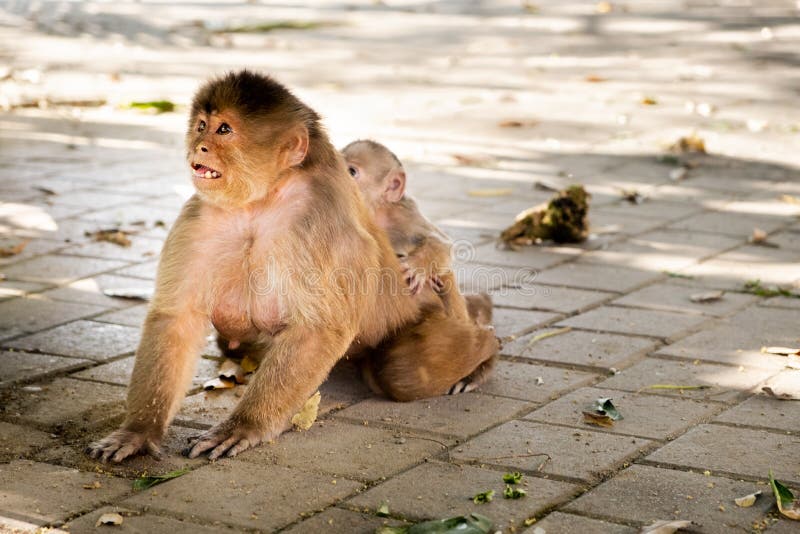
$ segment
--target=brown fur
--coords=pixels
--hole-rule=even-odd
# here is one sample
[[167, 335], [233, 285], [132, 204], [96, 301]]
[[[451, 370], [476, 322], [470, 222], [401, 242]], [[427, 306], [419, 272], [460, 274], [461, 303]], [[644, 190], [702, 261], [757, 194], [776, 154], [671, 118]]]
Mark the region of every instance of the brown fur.
[[363, 364], [364, 378], [373, 389], [401, 402], [444, 394], [460, 381], [468, 383], [471, 390], [489, 377], [497, 358], [499, 347], [491, 325], [492, 300], [487, 294], [463, 296], [459, 291], [450, 263], [450, 242], [446, 235], [422, 215], [413, 199], [405, 195], [405, 172], [399, 159], [384, 146], [373, 141], [352, 142], [342, 150], [350, 173], [354, 177], [378, 223], [388, 233], [393, 248], [403, 264], [411, 290], [424, 313], [419, 321], [402, 329], [397, 335], [386, 339]]
[[183, 398], [210, 322], [224, 338], [261, 353], [263, 360], [241, 400], [228, 419], [201, 435], [187, 450], [191, 458], [207, 452], [211, 459], [235, 454], [277, 436], [354, 342], [357, 348], [376, 347], [387, 335], [420, 318], [420, 304], [410, 296], [386, 286], [403, 279], [401, 267], [384, 232], [377, 228], [338, 152], [332, 146], [315, 113], [272, 78], [244, 71], [210, 81], [199, 90], [193, 102], [187, 137], [187, 160], [193, 170], [197, 193], [186, 204], [165, 242], [156, 280], [156, 291], [145, 322], [128, 393], [127, 415], [121, 428], [88, 448], [91, 457], [118, 462], [139, 451], [157, 455], [159, 443]]

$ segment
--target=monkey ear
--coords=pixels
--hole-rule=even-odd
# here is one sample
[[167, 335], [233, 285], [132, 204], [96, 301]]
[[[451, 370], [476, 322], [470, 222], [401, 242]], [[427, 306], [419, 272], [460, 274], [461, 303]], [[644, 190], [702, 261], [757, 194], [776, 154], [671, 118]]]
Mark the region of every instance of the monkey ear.
[[307, 154], [309, 143], [309, 136], [307, 128], [304, 126], [298, 126], [290, 135], [289, 140], [286, 146], [286, 166], [291, 167], [299, 165], [303, 162]]
[[405, 191], [406, 179], [406, 174], [402, 168], [396, 168], [389, 172], [385, 180], [384, 200], [391, 203], [397, 202], [402, 199]]

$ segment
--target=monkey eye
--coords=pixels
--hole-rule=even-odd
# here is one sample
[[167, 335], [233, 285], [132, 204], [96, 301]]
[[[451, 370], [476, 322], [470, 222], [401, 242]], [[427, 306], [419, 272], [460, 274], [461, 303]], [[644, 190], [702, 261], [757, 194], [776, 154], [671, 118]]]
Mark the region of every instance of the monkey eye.
[[198, 125], [197, 130], [199, 132], [201, 132], [205, 130], [206, 126], [206, 122], [201, 120]]
[[216, 132], [217, 134], [224, 135], [232, 132], [232, 130], [228, 124], [226, 123], [222, 123], [219, 127]]
[[351, 176], [355, 178], [358, 178], [358, 169], [354, 166], [350, 165], [349, 167], [348, 165], [348, 171]]

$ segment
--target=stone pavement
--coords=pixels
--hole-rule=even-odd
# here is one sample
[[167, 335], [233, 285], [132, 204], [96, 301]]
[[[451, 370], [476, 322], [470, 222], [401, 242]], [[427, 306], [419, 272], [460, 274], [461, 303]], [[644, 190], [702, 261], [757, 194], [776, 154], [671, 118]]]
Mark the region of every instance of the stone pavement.
[[[760, 353], [761, 346], [800, 346], [800, 298], [747, 293], [748, 280], [797, 291], [800, 284], [800, 120], [797, 98], [800, 5], [793, 0], [591, 1], [323, 1], [313, 3], [113, 3], [11, 2], [0, 5], [0, 152], [5, 178], [0, 184], [0, 248], [28, 245], [0, 262], [0, 531], [30, 532], [41, 526], [90, 533], [102, 512], [124, 511], [123, 532], [372, 532], [376, 526], [480, 512], [505, 533], [631, 532], [660, 519], [692, 519], [694, 532], [797, 532], [798, 524], [777, 516], [765, 482], [769, 473], [800, 490], [800, 405], [767, 397], [760, 387], [778, 381], [797, 396], [800, 382], [787, 357]], [[456, 268], [466, 289], [493, 291], [498, 334], [507, 340], [493, 379], [474, 393], [398, 405], [373, 397], [345, 364], [322, 387], [322, 418], [306, 433], [293, 432], [230, 461], [186, 460], [178, 454], [187, 437], [223, 418], [242, 392], [204, 393], [199, 388], [219, 364], [211, 344], [200, 361], [192, 390], [167, 437], [163, 462], [138, 457], [120, 466], [100, 465], [82, 455], [83, 447], [119, 422], [145, 304], [104, 296], [103, 289], [150, 288], [165, 232], [190, 189], [181, 146], [187, 104], [196, 85], [209, 75], [244, 66], [272, 72], [322, 113], [338, 147], [357, 137], [375, 137], [393, 148], [407, 165], [411, 188], [426, 214], [458, 241]], [[540, 184], [559, 187], [582, 182], [592, 193], [592, 238], [583, 245], [500, 250], [493, 239], [517, 212], [551, 196]], [[610, 397], [625, 417], [609, 428], [584, 425], [580, 411], [600, 397]], [[95, 242], [85, 233], [120, 225], [135, 230], [130, 248]], [[149, 490], [133, 492], [133, 478], [188, 467], [190, 473]], [[665, 147], [694, 132], [704, 140], [709, 154], [670, 155]], [[502, 499], [502, 474], [520, 470], [528, 496], [519, 500]], [[308, 29], [243, 32], [222, 31], [274, 21], [321, 22]], [[124, 103], [165, 99], [179, 104], [175, 113], [151, 114], [124, 107]], [[733, 499], [760, 489], [766, 493], [749, 509], [735, 506]], [[691, 296], [718, 289], [726, 292], [715, 302], [694, 303]], [[472, 495], [491, 489], [497, 493], [491, 504], [473, 504]], [[638, 205], [622, 200], [622, 190], [635, 190], [646, 199]], [[772, 246], [748, 242], [756, 227]], [[703, 386], [707, 389], [652, 389], [656, 385]], [[373, 513], [385, 501], [391, 510], [388, 520]], [[572, 328], [545, 339], [537, 335]]]

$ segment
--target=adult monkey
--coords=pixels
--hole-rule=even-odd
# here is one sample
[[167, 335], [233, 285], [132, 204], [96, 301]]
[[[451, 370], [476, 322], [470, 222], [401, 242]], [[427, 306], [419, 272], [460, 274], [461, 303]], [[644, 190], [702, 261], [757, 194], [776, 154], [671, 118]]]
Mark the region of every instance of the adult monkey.
[[[331, 145], [316, 113], [273, 79], [243, 70], [206, 83], [194, 97], [187, 135], [187, 156], [197, 193], [185, 204], [164, 245], [156, 281], [156, 291], [144, 325], [128, 393], [126, 418], [121, 428], [86, 449], [92, 457], [117, 462], [142, 451], [160, 457], [159, 444], [184, 395], [210, 321], [230, 344], [264, 352], [264, 358], [241, 400], [227, 419], [195, 439], [188, 449], [190, 458], [208, 452], [209, 459], [234, 455], [282, 433], [288, 420], [322, 383], [336, 362], [351, 346], [373, 346], [401, 326], [415, 321], [421, 312], [412, 297], [400, 289], [402, 270], [384, 233], [376, 228], [338, 152]], [[388, 270], [391, 288], [379, 274]]]

